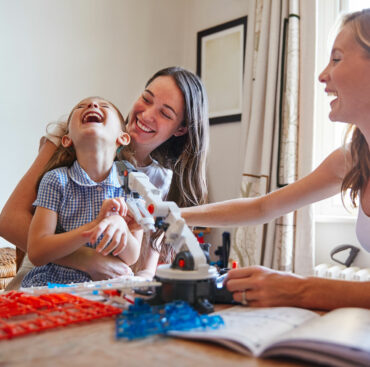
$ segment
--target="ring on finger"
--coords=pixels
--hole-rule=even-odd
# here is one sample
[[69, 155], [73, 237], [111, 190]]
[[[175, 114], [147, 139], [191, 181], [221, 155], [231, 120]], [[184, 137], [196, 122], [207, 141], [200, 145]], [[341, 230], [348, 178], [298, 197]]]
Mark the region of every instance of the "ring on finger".
[[248, 305], [248, 302], [246, 298], [246, 290], [243, 290], [242, 293], [242, 297], [241, 304], [245, 306]]

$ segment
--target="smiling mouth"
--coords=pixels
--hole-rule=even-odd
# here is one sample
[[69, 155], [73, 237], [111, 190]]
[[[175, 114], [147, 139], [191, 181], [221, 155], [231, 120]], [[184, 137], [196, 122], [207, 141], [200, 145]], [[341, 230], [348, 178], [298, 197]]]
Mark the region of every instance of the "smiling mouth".
[[338, 93], [336, 92], [328, 92], [327, 95], [328, 96], [330, 100], [330, 104], [331, 104], [335, 101], [336, 101], [338, 97]]
[[99, 113], [95, 111], [90, 111], [83, 115], [82, 122], [85, 123], [101, 123], [104, 121], [104, 117]]
[[147, 126], [137, 119], [136, 122], [136, 123], [140, 130], [141, 130], [147, 133], [151, 133], [155, 132], [155, 131], [151, 129]]

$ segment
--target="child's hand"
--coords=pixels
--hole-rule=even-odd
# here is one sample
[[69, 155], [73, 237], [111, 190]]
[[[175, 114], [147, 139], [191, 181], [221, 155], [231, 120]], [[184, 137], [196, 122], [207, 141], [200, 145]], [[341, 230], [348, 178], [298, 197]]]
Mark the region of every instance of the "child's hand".
[[105, 256], [111, 253], [115, 256], [119, 255], [125, 248], [127, 244], [128, 227], [124, 219], [119, 215], [111, 215], [106, 217], [98, 223], [95, 227], [90, 230], [83, 233], [84, 236], [89, 238], [89, 242], [94, 244], [102, 233], [104, 235], [98, 246], [96, 247], [96, 251], [100, 253]]
[[[131, 232], [136, 231], [142, 230], [142, 228], [136, 221], [131, 211], [129, 209], [126, 214], [126, 215], [123, 216], [127, 224], [129, 229]], [[140, 204], [145, 207], [146, 202], [142, 199], [137, 199], [136, 202], [140, 201]], [[138, 208], [140, 212], [140, 207], [138, 207]]]
[[142, 230], [142, 227], [138, 224], [133, 216], [129, 210], [126, 215], [123, 217], [126, 222], [128, 227], [131, 232]]
[[128, 209], [124, 198], [120, 197], [115, 198], [107, 199], [104, 200], [97, 219], [100, 221], [104, 219], [106, 217], [117, 214], [123, 217], [127, 215], [127, 213]]

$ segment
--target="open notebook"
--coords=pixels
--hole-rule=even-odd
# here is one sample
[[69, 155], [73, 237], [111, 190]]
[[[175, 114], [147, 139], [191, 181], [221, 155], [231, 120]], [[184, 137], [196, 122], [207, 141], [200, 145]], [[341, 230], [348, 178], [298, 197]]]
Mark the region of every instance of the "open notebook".
[[287, 356], [335, 366], [370, 366], [370, 310], [358, 308], [343, 308], [332, 311], [322, 316], [308, 310], [297, 308], [285, 307], [254, 309], [236, 306], [217, 313], [224, 319], [225, 327], [215, 330], [180, 332], [170, 332], [173, 336], [185, 338], [206, 340], [218, 343], [235, 350], [239, 353], [261, 357], [268, 357]]

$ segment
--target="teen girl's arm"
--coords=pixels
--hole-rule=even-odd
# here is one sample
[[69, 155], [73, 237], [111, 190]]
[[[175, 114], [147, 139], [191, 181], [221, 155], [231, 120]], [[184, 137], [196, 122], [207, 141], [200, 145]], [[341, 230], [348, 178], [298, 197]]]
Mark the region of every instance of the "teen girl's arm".
[[321, 164], [321, 165], [310, 174], [303, 178], [293, 183], [266, 195], [254, 198], [243, 198], [237, 199], [194, 207], [182, 208], [181, 213], [188, 225], [196, 225], [213, 227], [224, 226], [252, 225], [265, 223], [308, 204], [327, 198], [339, 192], [344, 175], [346, 162], [344, 149], [340, 148], [331, 153]]
[[30, 225], [32, 218], [32, 204], [36, 198], [36, 183], [43, 170], [56, 148], [54, 144], [48, 141], [41, 146], [39, 153], [32, 165], [20, 181], [7, 201], [0, 215], [0, 236], [13, 244], [25, 252], [27, 251], [27, 238]]

